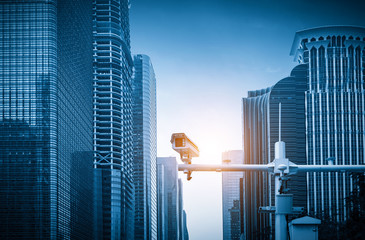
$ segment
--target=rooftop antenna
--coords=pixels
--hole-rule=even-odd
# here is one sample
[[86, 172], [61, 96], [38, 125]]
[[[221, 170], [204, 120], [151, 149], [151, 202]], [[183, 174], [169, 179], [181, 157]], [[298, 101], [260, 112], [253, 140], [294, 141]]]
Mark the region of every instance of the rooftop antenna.
[[281, 142], [281, 101], [279, 104], [279, 142]]

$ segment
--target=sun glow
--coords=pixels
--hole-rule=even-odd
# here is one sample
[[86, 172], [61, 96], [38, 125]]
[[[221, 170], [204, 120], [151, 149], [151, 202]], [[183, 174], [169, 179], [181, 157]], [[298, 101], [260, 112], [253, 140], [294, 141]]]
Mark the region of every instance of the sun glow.
[[[183, 132], [196, 144], [200, 151], [200, 156], [192, 159], [192, 164], [220, 164], [222, 161], [222, 152], [229, 150], [236, 150], [241, 149], [241, 132], [240, 101], [237, 99], [236, 111], [233, 111], [222, 104], [213, 106], [209, 104], [204, 104], [204, 101], [193, 108], [189, 108], [189, 103], [185, 103], [183, 109], [178, 109], [169, 115], [170, 121], [164, 123], [164, 116], [159, 116], [159, 156], [172, 156], [176, 156], [178, 164], [183, 164], [180, 160], [180, 155], [172, 149], [170, 142], [171, 134], [178, 132]], [[199, 239], [221, 239], [222, 235], [222, 184], [221, 173], [213, 172], [193, 172], [191, 181], [187, 181], [185, 173], [179, 172], [179, 176], [183, 181], [184, 207], [187, 213], [187, 220], [189, 231], [198, 230], [195, 232], [189, 232]], [[198, 229], [193, 227], [198, 225], [202, 226]], [[185, 113], [190, 112], [189, 116]], [[160, 154], [166, 152], [164, 155]]]

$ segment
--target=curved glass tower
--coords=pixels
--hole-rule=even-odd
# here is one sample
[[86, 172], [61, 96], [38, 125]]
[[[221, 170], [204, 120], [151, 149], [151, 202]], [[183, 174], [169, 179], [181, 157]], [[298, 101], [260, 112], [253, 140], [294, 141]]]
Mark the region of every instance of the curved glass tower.
[[95, 232], [97, 239], [133, 239], [134, 201], [133, 172], [133, 146], [132, 111], [132, 68], [133, 64], [130, 52], [129, 19], [129, 0], [93, 0], [94, 11], [93, 15], [94, 39], [94, 132], [95, 204]]
[[134, 136], [134, 169], [135, 191], [135, 201], [136, 205], [135, 216], [135, 239], [157, 239], [157, 193], [156, 180], [157, 156], [156, 113], [156, 81], [151, 59], [146, 55], [139, 54], [134, 56], [134, 63], [135, 69], [133, 81], [133, 92], [134, 100], [133, 104]]
[[[304, 99], [307, 86], [307, 64], [302, 64], [293, 69], [290, 76], [279, 81], [272, 87], [255, 91], [248, 91], [248, 98], [243, 98], [243, 134], [244, 164], [269, 164], [275, 157], [275, 151], [274, 146], [279, 138], [279, 102], [282, 106], [281, 120], [282, 126], [281, 138], [286, 144], [286, 157], [291, 161], [297, 164], [306, 164], [305, 141], [305, 104]], [[245, 172], [245, 178], [243, 186], [244, 196], [244, 229], [240, 230], [244, 232], [246, 239], [269, 239], [273, 232], [274, 225], [273, 221], [272, 214], [258, 213], [259, 207], [264, 206], [275, 206], [275, 200], [274, 193], [275, 185], [274, 180], [268, 173], [250, 172]], [[292, 177], [288, 185], [293, 195], [293, 206], [305, 207], [306, 199], [306, 183], [304, 174], [299, 174]]]
[[[306, 112], [306, 125], [307, 147], [306, 151], [308, 164], [327, 164], [327, 158], [335, 157], [335, 164], [357, 165], [365, 163], [365, 79], [364, 75], [365, 59], [365, 28], [349, 26], [330, 26], [311, 29], [297, 32], [292, 46], [291, 55], [300, 63], [307, 63], [309, 67], [308, 72], [308, 89], [305, 94]], [[317, 215], [327, 215], [338, 221], [345, 221], [347, 213], [345, 199], [353, 189], [352, 178], [346, 173], [308, 173], [307, 178], [308, 197], [307, 206], [309, 213]]]

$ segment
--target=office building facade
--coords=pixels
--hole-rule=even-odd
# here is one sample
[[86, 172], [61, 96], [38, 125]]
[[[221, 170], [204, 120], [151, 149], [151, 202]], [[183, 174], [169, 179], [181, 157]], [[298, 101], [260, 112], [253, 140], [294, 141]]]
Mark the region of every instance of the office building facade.
[[158, 228], [162, 233], [158, 235], [158, 240], [169, 239], [178, 239], [179, 223], [179, 219], [178, 212], [179, 214], [178, 201], [178, 175], [176, 157], [157, 157], [157, 168], [158, 170], [157, 175], [158, 187], [157, 185], [158, 193], [158, 200], [157, 204], [158, 210], [158, 221], [159, 223]]
[[187, 225], [187, 215], [185, 210], [183, 210], [183, 228], [184, 240], [189, 240], [189, 235]]
[[187, 230], [186, 219], [186, 217], [184, 220], [184, 214], [183, 197], [183, 184], [181, 179], [179, 177], [178, 182], [178, 239], [181, 240], [185, 240]]
[[157, 205], [156, 172], [156, 160], [157, 156], [156, 135], [156, 81], [152, 64], [150, 58], [145, 55], [140, 54], [134, 56], [134, 62], [133, 91], [133, 130], [134, 152], [134, 171], [135, 193], [135, 239], [157, 239]]
[[165, 167], [165, 166], [161, 164], [160, 165], [157, 157], [157, 177], [156, 175], [157, 183], [157, 235], [157, 239], [159, 240], [163, 240], [167, 239], [168, 228], [167, 227], [167, 218], [168, 216], [166, 198], [165, 185], [166, 184], [165, 179]]
[[90, 1], [52, 1], [5, 1], [0, 1], [0, 103], [0, 239], [92, 239], [92, 92], [92, 6]]
[[[365, 48], [365, 28], [348, 26], [332, 26], [312, 29], [296, 32], [291, 52], [297, 62], [308, 64], [308, 88], [305, 93], [306, 115], [306, 152], [308, 164], [327, 164], [327, 158], [334, 158], [334, 164], [357, 165], [364, 164], [365, 148], [365, 108], [364, 91], [365, 81], [364, 76]], [[345, 198], [351, 193], [353, 184], [352, 178], [346, 173], [307, 173], [307, 186], [308, 192], [307, 207], [309, 213], [318, 216], [328, 216], [339, 222], [346, 220], [347, 211]]]
[[[293, 69], [290, 76], [281, 80], [272, 87], [260, 90], [248, 92], [248, 97], [243, 99], [243, 138], [244, 160], [244, 164], [267, 164], [273, 161], [275, 153], [274, 146], [279, 139], [279, 103], [281, 103], [281, 138], [286, 144], [286, 157], [291, 161], [297, 164], [306, 164], [305, 139], [305, 92], [307, 88], [307, 64], [302, 64]], [[268, 173], [256, 172], [246, 172], [242, 183], [244, 206], [242, 210], [243, 211], [245, 227], [244, 232], [246, 239], [269, 238], [274, 232], [273, 218], [271, 214], [265, 213], [258, 213], [259, 207], [264, 206], [275, 206], [275, 202], [274, 191], [275, 187], [274, 180]], [[288, 186], [292, 190], [294, 206], [301, 207], [305, 207], [306, 203], [306, 183], [305, 174], [299, 174], [292, 177]]]
[[94, 186], [95, 218], [94, 227], [96, 239], [134, 239], [134, 196], [133, 173], [133, 146], [132, 93], [132, 78], [133, 62], [130, 51], [129, 20], [129, 0], [93, 0], [93, 16], [94, 90]]
[[[232, 219], [231, 215], [234, 214], [231, 210], [234, 206], [234, 201], [240, 201], [240, 180], [243, 176], [243, 172], [222, 172], [222, 209], [223, 231], [223, 239], [226, 240], [236, 239], [240, 239], [240, 234], [235, 234], [237, 231], [240, 233], [240, 222], [241, 220], [239, 216]], [[243, 150], [234, 150], [222, 153], [222, 164], [243, 164]]]
[[237, 240], [241, 239], [241, 222], [242, 220], [240, 218], [240, 200], [235, 200], [234, 199], [232, 208], [229, 209], [230, 227], [231, 238], [229, 239], [237, 239]]

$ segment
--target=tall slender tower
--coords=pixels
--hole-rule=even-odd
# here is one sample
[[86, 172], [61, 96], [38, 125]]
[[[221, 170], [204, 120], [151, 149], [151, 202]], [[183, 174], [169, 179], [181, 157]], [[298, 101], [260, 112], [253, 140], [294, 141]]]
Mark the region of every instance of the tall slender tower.
[[95, 176], [94, 180], [95, 196], [95, 234], [98, 239], [133, 239], [134, 199], [133, 172], [133, 139], [132, 106], [132, 69], [133, 63], [130, 52], [129, 19], [129, 0], [93, 0], [93, 23], [94, 71], [94, 164]]
[[165, 172], [165, 166], [159, 163], [159, 158], [157, 158], [157, 177], [156, 175], [157, 183], [157, 189], [156, 187], [157, 193], [157, 239], [160, 240], [166, 240], [168, 236], [167, 235], [168, 231], [167, 220], [168, 212], [167, 208], [168, 206], [166, 200], [166, 196], [167, 192], [165, 190], [166, 181], [165, 178], [165, 174], [167, 174], [167, 172]]
[[[240, 239], [240, 220], [239, 218], [232, 222], [231, 214], [231, 210], [234, 206], [234, 201], [240, 201], [240, 190], [239, 183], [240, 185], [240, 180], [243, 176], [243, 172], [222, 172], [222, 205], [223, 235], [223, 239], [227, 240]], [[243, 164], [243, 150], [236, 150], [234, 151], [229, 151], [222, 153], [222, 160], [223, 164]], [[231, 231], [238, 232], [238, 236]]]
[[[365, 68], [365, 28], [349, 26], [332, 26], [312, 29], [296, 32], [291, 52], [297, 62], [308, 64], [308, 89], [305, 94], [306, 112], [306, 152], [308, 164], [326, 164], [328, 158], [335, 158], [334, 163], [339, 164], [354, 165], [365, 164], [365, 89], [365, 81], [364, 76]], [[308, 194], [307, 205], [309, 213], [317, 215], [327, 215], [338, 221], [346, 220], [347, 212], [345, 199], [353, 189], [353, 180], [347, 173], [307, 173], [307, 186]]]
[[179, 233], [179, 218], [178, 214], [179, 210], [178, 206], [178, 175], [176, 157], [158, 157], [157, 160], [157, 177], [159, 185], [157, 186], [158, 192], [158, 225], [159, 233], [158, 238], [159, 240], [168, 239], [178, 239]]
[[157, 201], [156, 178], [156, 159], [157, 155], [156, 124], [156, 79], [151, 61], [148, 56], [139, 54], [134, 56], [134, 63], [135, 69], [133, 81], [133, 118], [134, 158], [134, 172], [136, 208], [135, 215], [135, 239], [157, 239]]
[[181, 240], [185, 240], [184, 237], [185, 237], [185, 233], [184, 229], [185, 229], [184, 217], [183, 198], [183, 186], [182, 181], [179, 177], [178, 182], [178, 217], [179, 221], [178, 228], [178, 239]]
[[64, 0], [60, 1], [50, 0], [26, 1], [2, 0], [0, 6], [0, 157], [0, 239], [92, 239], [92, 87], [92, 3], [86, 0]]
[[189, 240], [189, 234], [187, 226], [187, 215], [185, 210], [183, 210], [183, 228], [184, 234], [183, 232], [184, 238], [184, 240]]

